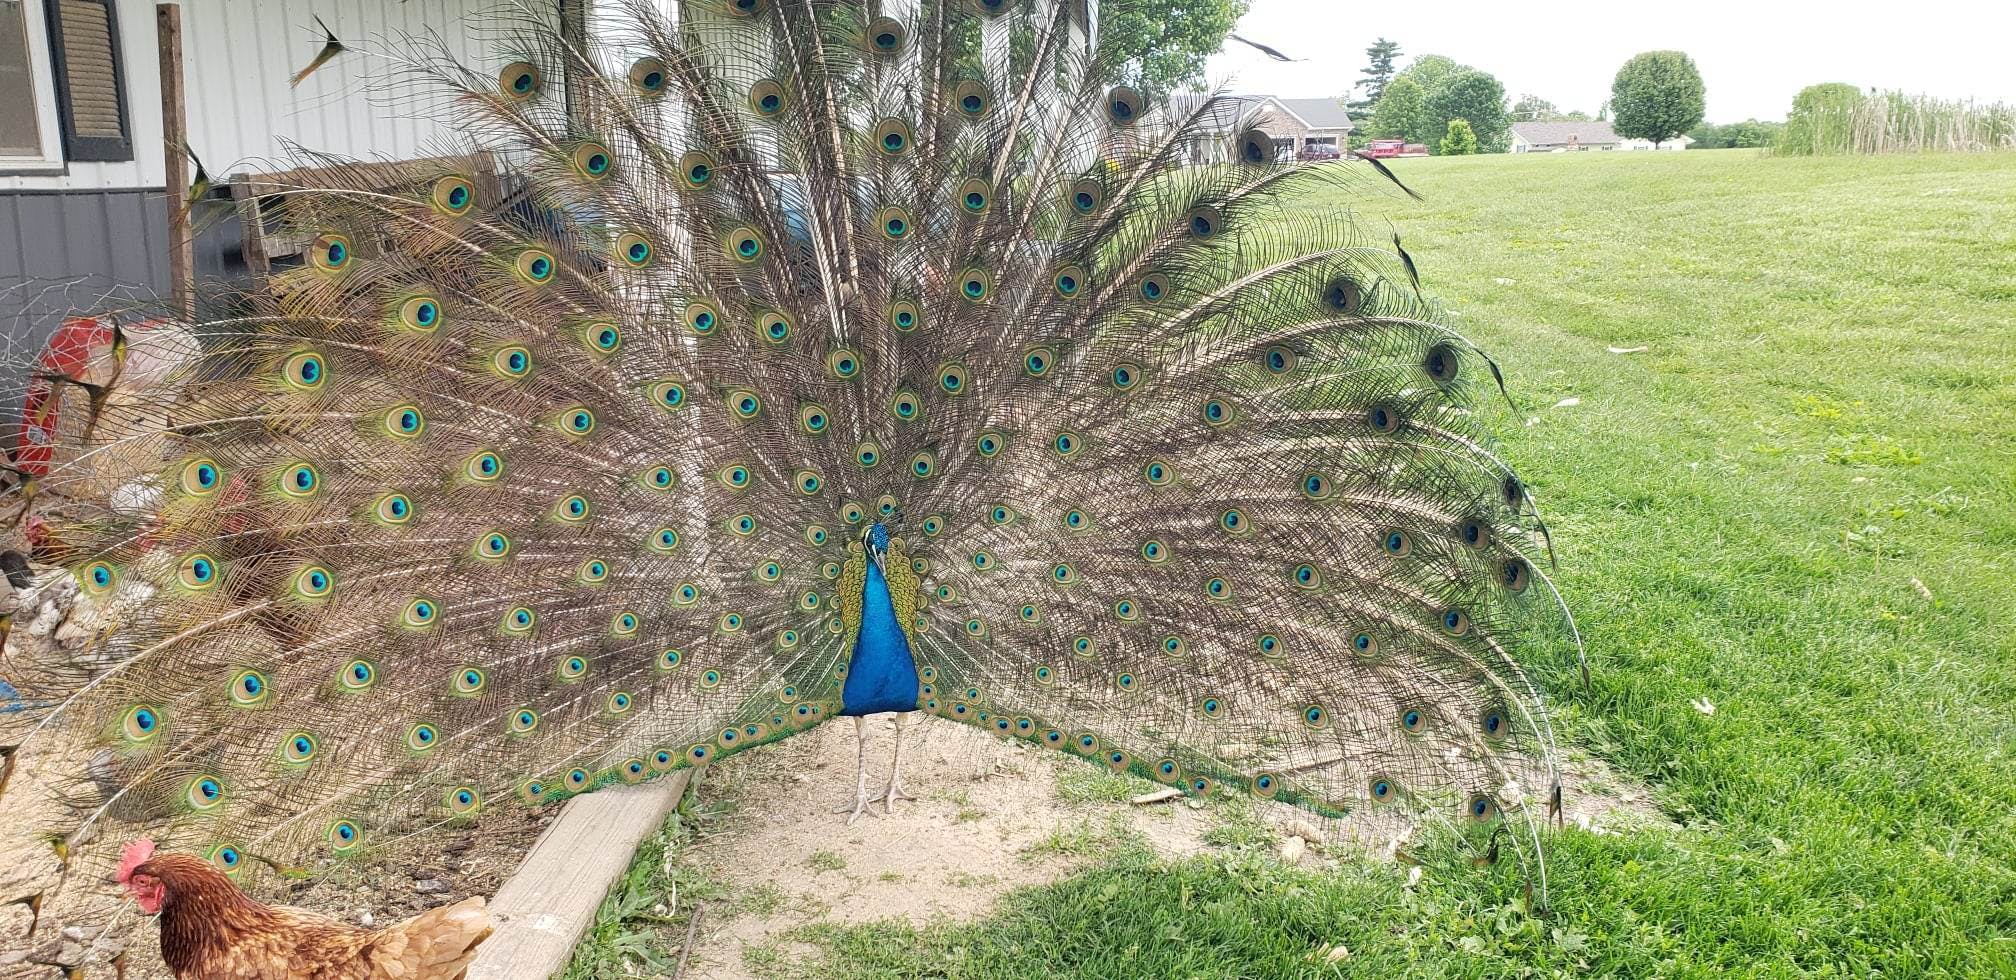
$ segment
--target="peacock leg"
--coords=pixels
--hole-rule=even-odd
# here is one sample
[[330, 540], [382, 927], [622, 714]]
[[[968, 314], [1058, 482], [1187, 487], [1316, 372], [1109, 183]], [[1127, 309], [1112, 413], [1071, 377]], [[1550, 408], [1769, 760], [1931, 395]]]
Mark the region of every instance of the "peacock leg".
[[899, 763], [903, 739], [905, 718], [911, 713], [895, 713], [895, 747], [892, 753], [891, 770], [888, 783], [883, 793], [870, 802], [880, 801], [885, 803], [885, 813], [893, 813], [893, 803], [897, 800], [915, 800], [916, 798], [907, 793], [901, 783]]
[[867, 750], [867, 736], [866, 717], [856, 715], [855, 720], [857, 739], [857, 788], [853, 803], [835, 808], [834, 813], [850, 813], [846, 823], [850, 826], [857, 821], [864, 812], [868, 812], [868, 806], [871, 801], [867, 794], [867, 774], [866, 770]]

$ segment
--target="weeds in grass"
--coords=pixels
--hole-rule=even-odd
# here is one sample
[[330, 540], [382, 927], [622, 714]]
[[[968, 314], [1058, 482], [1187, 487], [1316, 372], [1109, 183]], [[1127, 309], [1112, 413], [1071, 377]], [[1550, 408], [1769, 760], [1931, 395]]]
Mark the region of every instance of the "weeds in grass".
[[805, 861], [806, 865], [816, 871], [839, 871], [844, 869], [847, 865], [843, 856], [831, 851], [820, 850], [812, 853]]

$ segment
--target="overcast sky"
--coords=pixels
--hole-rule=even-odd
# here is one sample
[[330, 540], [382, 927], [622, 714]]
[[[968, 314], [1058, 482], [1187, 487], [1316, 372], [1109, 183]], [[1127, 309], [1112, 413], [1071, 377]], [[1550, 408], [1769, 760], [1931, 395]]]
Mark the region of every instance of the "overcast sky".
[[1673, 48], [1694, 58], [1705, 80], [1708, 122], [1783, 118], [1796, 91], [1808, 84], [1836, 81], [1947, 97], [2016, 102], [2016, 0], [1909, 0], [1905, 2], [1745, 0], [1254, 0], [1237, 33], [1307, 61], [1284, 65], [1234, 42], [1208, 64], [1213, 82], [1232, 76], [1235, 91], [1290, 97], [1334, 96], [1354, 84], [1366, 62], [1363, 49], [1380, 35], [1401, 43], [1403, 65], [1421, 53], [1443, 54], [1499, 77], [1511, 99], [1530, 91], [1566, 110], [1579, 109], [1593, 114], [1606, 98], [1617, 67], [1637, 52]]

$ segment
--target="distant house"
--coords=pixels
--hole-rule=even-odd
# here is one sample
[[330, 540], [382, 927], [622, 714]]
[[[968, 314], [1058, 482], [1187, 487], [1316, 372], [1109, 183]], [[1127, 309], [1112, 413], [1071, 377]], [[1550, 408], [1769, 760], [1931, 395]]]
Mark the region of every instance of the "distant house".
[[[1258, 128], [1272, 137], [1277, 159], [1289, 160], [1308, 145], [1331, 145], [1342, 149], [1353, 126], [1339, 99], [1283, 99], [1266, 95], [1222, 95], [1204, 111], [1205, 132], [1187, 142], [1188, 161], [1195, 164], [1222, 162], [1228, 159], [1236, 129]], [[1167, 121], [1186, 117], [1198, 109], [1205, 96], [1193, 93], [1178, 93], [1158, 112]]]
[[[1656, 149], [1650, 140], [1627, 139], [1617, 136], [1609, 121], [1566, 121], [1562, 122], [1517, 122], [1513, 124], [1510, 149], [1512, 153], [1594, 151], [1647, 151]], [[1656, 150], [1681, 150], [1693, 140], [1685, 135], [1660, 143]]]

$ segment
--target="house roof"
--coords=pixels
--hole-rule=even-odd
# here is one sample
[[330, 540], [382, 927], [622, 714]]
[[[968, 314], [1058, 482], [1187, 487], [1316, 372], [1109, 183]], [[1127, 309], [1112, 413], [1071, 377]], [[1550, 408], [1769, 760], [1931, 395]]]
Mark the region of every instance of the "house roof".
[[1309, 128], [1322, 130], [1326, 129], [1349, 130], [1354, 127], [1348, 113], [1340, 99], [1332, 98], [1277, 99], [1285, 107], [1306, 122]]
[[1512, 125], [1513, 134], [1528, 144], [1539, 145], [1565, 145], [1572, 142], [1583, 146], [1613, 144], [1620, 142], [1608, 121], [1568, 121], [1564, 122], [1517, 122]]

